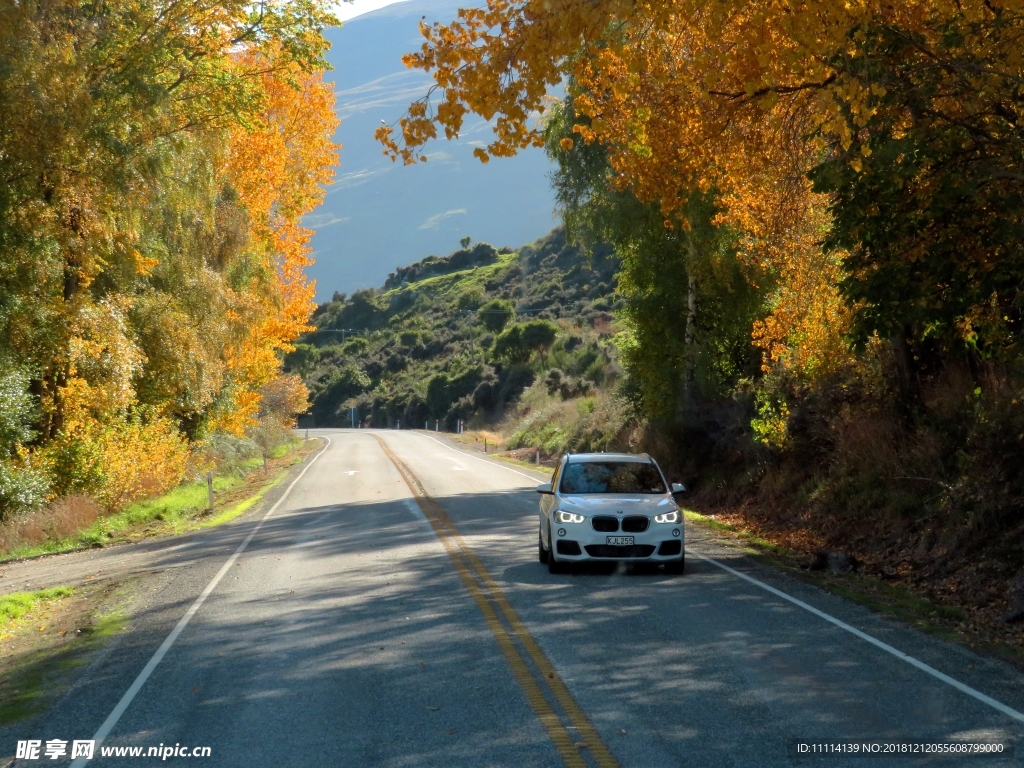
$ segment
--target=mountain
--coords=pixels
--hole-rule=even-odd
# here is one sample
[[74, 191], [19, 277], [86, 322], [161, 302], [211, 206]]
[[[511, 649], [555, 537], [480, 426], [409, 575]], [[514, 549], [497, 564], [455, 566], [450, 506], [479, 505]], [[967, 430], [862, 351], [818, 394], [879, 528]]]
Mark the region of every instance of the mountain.
[[473, 148], [488, 142], [491, 131], [485, 122], [470, 116], [460, 141], [438, 141], [428, 149], [428, 163], [405, 167], [386, 158], [372, 134], [382, 121], [393, 123], [402, 115], [410, 102], [426, 94], [432, 82], [426, 72], [405, 69], [400, 57], [423, 44], [417, 28], [420, 20], [450, 22], [461, 4], [450, 0], [409, 0], [360, 16], [328, 34], [333, 46], [327, 57], [334, 69], [338, 114], [342, 121], [334, 139], [342, 143], [341, 167], [323, 205], [304, 221], [317, 232], [313, 240], [316, 262], [308, 272], [317, 281], [319, 302], [327, 299], [335, 289], [348, 292], [377, 285], [398, 265], [410, 263], [426, 253], [448, 253], [466, 236], [500, 245], [525, 243], [549, 231], [556, 222], [553, 217], [554, 201], [547, 178], [551, 165], [541, 149], [530, 149], [513, 158], [495, 158], [485, 166], [471, 156]]
[[496, 423], [526, 388], [540, 381], [547, 395], [559, 402], [570, 401], [612, 384], [619, 371], [611, 338], [612, 311], [621, 305], [615, 289], [618, 260], [609, 248], [597, 248], [589, 259], [566, 241], [563, 230], [559, 229], [519, 250], [497, 249], [485, 243], [465, 247], [441, 258], [432, 256], [389, 274], [381, 289], [363, 289], [350, 296], [339, 294], [319, 307], [313, 320], [318, 329], [306, 335], [286, 359], [287, 369], [302, 374], [312, 392], [312, 423], [316, 426], [349, 425], [353, 406], [359, 423], [369, 426], [434, 426], [435, 419], [451, 431], [460, 419], [479, 425]]

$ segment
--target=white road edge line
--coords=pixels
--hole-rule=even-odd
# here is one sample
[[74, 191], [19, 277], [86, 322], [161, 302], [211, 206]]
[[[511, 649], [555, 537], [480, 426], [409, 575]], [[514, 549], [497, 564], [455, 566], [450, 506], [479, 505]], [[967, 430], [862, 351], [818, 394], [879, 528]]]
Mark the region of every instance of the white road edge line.
[[[105, 739], [179, 636], [202, 605], [266, 521], [286, 499], [295, 485], [315, 462], [329, 448], [331, 441], [325, 436], [327, 443], [292, 482], [281, 497], [264, 516], [238, 547], [176, 625], [145, 666], [110, 714], [93, 736], [95, 757], [99, 757], [99, 749]], [[80, 757], [71, 763], [71, 768], [82, 768], [90, 762], [85, 758]]]
[[1024, 714], [949, 676], [884, 642], [786, 593], [707, 556], [691, 551], [690, 554], [801, 608], [848, 632], [966, 694], [1019, 722], [1024, 722]]
[[450, 446], [422, 432], [413, 430], [415, 433], [425, 437], [441, 445], [447, 449], [465, 456], [497, 467], [502, 468], [536, 482], [537, 478], [528, 475], [498, 462], [478, 457]]

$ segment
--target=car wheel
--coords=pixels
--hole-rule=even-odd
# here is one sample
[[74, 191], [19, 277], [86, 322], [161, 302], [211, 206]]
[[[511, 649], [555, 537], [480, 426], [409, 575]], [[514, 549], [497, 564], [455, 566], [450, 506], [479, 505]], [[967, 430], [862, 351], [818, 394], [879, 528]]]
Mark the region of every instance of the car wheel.
[[666, 562], [664, 566], [666, 573], [673, 574], [680, 574], [684, 572], [685, 564], [685, 553], [677, 560]]
[[539, 529], [538, 531], [538, 559], [541, 564], [547, 564], [549, 561], [550, 554], [548, 550], [544, 548], [543, 540]]

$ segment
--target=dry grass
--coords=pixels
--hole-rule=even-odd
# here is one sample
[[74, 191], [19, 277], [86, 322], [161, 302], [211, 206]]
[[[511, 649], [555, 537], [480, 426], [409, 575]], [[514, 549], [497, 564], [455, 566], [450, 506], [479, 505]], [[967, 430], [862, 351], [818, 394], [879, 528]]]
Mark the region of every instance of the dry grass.
[[49, 539], [61, 539], [72, 535], [94, 523], [103, 513], [102, 508], [90, 497], [79, 494], [73, 494], [56, 500], [37, 512], [24, 517], [14, 519], [0, 527], [0, 551], [9, 551], [17, 547], [38, 545]]

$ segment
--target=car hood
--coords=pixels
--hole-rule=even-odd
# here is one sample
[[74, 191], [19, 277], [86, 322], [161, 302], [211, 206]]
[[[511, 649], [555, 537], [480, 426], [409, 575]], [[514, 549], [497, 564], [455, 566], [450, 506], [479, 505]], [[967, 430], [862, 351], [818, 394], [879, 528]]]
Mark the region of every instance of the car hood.
[[635, 514], [656, 515], [677, 508], [670, 495], [654, 495], [596, 494], [594, 495], [576, 495], [564, 496], [559, 499], [559, 508], [565, 510], [587, 515], [609, 514], [614, 515], [620, 512], [624, 514]]

